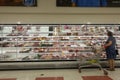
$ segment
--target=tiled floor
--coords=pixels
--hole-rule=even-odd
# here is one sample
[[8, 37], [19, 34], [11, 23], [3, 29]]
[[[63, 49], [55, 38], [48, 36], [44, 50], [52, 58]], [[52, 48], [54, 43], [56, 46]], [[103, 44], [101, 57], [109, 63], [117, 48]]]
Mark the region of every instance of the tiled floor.
[[83, 80], [114, 80], [108, 76], [82, 76]]
[[16, 78], [1, 78], [0, 80], [16, 80]]
[[[82, 77], [83, 76], [104, 76], [103, 72], [97, 69], [84, 69], [83, 68], [82, 73], [79, 73], [77, 69], [54, 69], [50, 70], [25, 70], [11, 71], [0, 71], [0, 78], [17, 78], [17, 80], [36, 80], [37, 78], [44, 77], [63, 77], [64, 79], [65, 80], [83, 80]], [[109, 70], [109, 74], [108, 76], [114, 80], [120, 80], [120, 75], [119, 77], [120, 73], [120, 68], [117, 68], [116, 71], [112, 71], [110, 72]]]
[[64, 77], [38, 77], [34, 80], [64, 80]]

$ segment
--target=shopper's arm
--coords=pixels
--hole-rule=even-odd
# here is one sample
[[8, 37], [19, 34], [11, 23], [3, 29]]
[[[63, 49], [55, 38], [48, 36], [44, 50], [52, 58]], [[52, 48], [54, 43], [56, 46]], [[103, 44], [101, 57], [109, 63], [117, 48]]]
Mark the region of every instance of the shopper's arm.
[[104, 45], [105, 48], [110, 47], [108, 46], [112, 45], [112, 41], [109, 41], [108, 43]]

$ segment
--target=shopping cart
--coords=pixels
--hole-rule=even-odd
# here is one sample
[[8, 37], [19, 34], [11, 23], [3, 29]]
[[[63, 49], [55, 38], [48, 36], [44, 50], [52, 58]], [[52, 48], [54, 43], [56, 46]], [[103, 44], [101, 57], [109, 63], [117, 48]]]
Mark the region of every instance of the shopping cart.
[[104, 74], [104, 75], [108, 75], [108, 74], [107, 70], [103, 69], [100, 63], [100, 60], [103, 52], [104, 53], [105, 52], [103, 48], [102, 47], [97, 45], [93, 45], [93, 46], [89, 48], [91, 48], [91, 52], [87, 53], [83, 52], [84, 53], [80, 52], [79, 54], [78, 63], [78, 68], [80, 73], [81, 73], [81, 69], [87, 67], [94, 67], [92, 66], [97, 67], [98, 67], [100, 71], [101, 70], [102, 70]]

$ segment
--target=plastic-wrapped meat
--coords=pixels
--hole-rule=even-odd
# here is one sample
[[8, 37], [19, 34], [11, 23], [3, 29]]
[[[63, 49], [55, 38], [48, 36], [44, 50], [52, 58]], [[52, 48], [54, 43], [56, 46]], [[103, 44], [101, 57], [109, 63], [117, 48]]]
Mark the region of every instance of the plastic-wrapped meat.
[[21, 27], [20, 25], [16, 27], [16, 30], [21, 31], [25, 30], [24, 29], [22, 25]]

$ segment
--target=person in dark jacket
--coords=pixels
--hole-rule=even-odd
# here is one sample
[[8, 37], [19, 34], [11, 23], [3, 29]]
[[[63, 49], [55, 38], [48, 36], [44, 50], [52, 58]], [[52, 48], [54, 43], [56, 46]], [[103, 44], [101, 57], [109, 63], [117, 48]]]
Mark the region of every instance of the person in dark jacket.
[[107, 70], [114, 71], [115, 69], [115, 63], [114, 59], [116, 58], [116, 48], [115, 50], [116, 40], [114, 36], [113, 38], [113, 33], [111, 31], [107, 31], [107, 34], [108, 38], [104, 46], [106, 53], [107, 58], [109, 66], [109, 69]]

